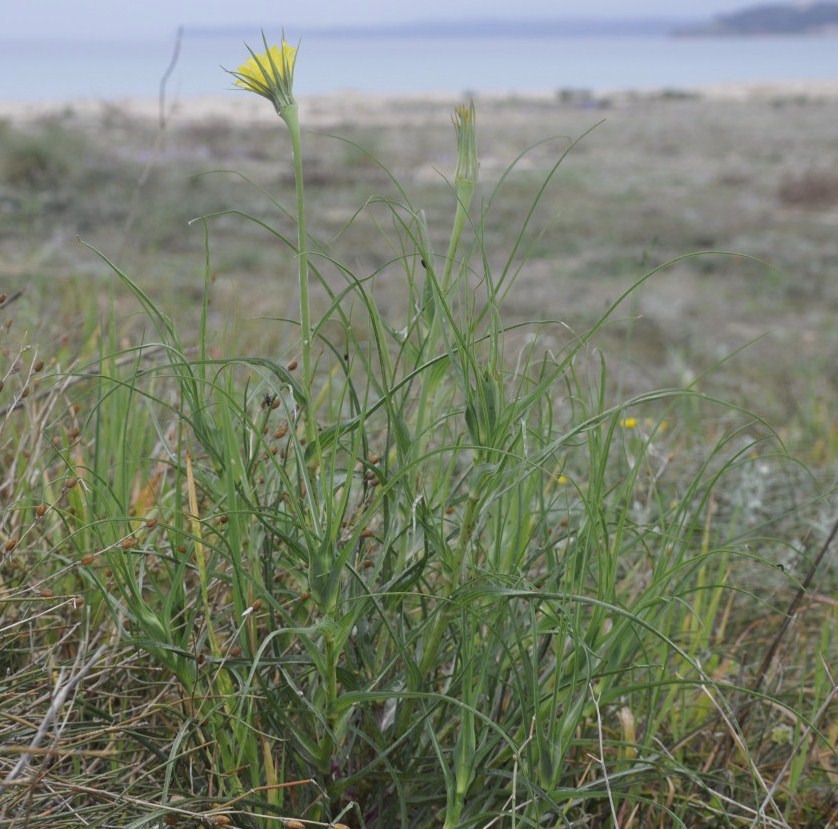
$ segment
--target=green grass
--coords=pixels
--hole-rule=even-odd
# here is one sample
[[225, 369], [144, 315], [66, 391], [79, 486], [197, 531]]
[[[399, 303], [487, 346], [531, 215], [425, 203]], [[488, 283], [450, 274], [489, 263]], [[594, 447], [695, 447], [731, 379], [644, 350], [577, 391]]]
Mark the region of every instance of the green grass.
[[[281, 271], [295, 271], [299, 244], [285, 206], [217, 215], [220, 205], [206, 205], [202, 288], [183, 315], [92, 245], [84, 253], [113, 277], [105, 313], [72, 338], [83, 358], [58, 349], [50, 366], [13, 326], [3, 328], [0, 613], [0, 826], [280, 826], [342, 824], [353, 827], [718, 826], [827, 826], [836, 820], [834, 577], [821, 556], [833, 522], [824, 488], [792, 457], [766, 419], [716, 395], [712, 383], [742, 385], [748, 373], [742, 356], [724, 351], [696, 369], [683, 353], [691, 378], [662, 388], [610, 368], [622, 356], [651, 347], [632, 306], [651, 284], [676, 276], [705, 257], [679, 258], [617, 287], [590, 322], [564, 307], [561, 320], [506, 318], [528, 273], [550, 259], [540, 216], [550, 215], [568, 144], [538, 144], [480, 192], [457, 246], [441, 231], [458, 213], [457, 182], [438, 179], [426, 201], [354, 143], [334, 142], [337, 166], [361, 163], [386, 193], [348, 209], [339, 237], [308, 239], [309, 267], [316, 286], [312, 382], [300, 372], [299, 322], [265, 309], [272, 347], [243, 349], [214, 278], [217, 260], [235, 255], [214, 245], [214, 226], [231, 222]], [[518, 167], [544, 152], [552, 159], [525, 199]], [[317, 188], [307, 206], [313, 234], [328, 203]], [[816, 398], [800, 406], [813, 424], [825, 423]], [[370, 224], [377, 235], [361, 266], [355, 234], [368, 241]], [[316, 424], [315, 440], [306, 439], [305, 418]], [[797, 589], [815, 574], [801, 605]]]

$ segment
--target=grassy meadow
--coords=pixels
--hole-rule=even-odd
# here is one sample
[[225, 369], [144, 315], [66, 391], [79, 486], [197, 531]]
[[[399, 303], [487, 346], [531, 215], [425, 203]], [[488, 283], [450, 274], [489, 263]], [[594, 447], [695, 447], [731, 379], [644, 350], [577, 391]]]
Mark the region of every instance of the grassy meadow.
[[478, 177], [472, 196], [467, 142], [472, 116], [448, 99], [345, 96], [300, 101], [306, 232], [298, 238], [298, 184], [286, 127], [263, 100], [178, 102], [161, 123], [153, 106], [69, 104], [38, 112], [0, 108], [0, 509], [0, 827], [595, 827], [838, 827], [838, 584], [835, 563], [838, 355], [836, 98], [777, 92], [738, 98], [681, 93], [475, 98]]

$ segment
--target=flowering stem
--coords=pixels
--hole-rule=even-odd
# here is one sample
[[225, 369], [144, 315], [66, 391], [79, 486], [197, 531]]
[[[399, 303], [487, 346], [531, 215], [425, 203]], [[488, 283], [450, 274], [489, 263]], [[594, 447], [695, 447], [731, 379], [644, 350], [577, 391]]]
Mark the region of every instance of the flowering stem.
[[476, 184], [475, 180], [457, 180], [456, 188], [457, 206], [444, 268], [441, 284], [443, 292], [447, 291], [450, 286], [451, 276], [458, 246], [466, 223]]
[[311, 354], [311, 333], [307, 241], [305, 220], [303, 174], [301, 151], [301, 133], [297, 105], [294, 103], [281, 108], [280, 115], [288, 127], [292, 148], [296, 188], [298, 245], [297, 246], [301, 329], [302, 337], [302, 384], [306, 394], [306, 401], [303, 414], [307, 444], [312, 447], [316, 446], [317, 439], [316, 418], [313, 410]]
[[457, 165], [455, 173], [455, 191], [457, 206], [441, 285], [444, 292], [448, 290], [457, 251], [475, 191], [479, 167], [476, 143], [476, 119], [473, 101], [469, 106], [462, 105], [455, 108], [452, 120], [455, 129], [457, 144]]

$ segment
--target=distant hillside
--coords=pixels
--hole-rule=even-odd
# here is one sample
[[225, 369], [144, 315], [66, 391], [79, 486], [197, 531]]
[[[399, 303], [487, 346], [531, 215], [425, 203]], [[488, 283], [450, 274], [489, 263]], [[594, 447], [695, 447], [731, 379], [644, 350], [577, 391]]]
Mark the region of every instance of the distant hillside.
[[838, 2], [799, 2], [791, 4], [774, 4], [757, 6], [735, 13], [718, 16], [709, 24], [683, 28], [676, 30], [675, 34], [689, 36], [732, 35], [736, 36], [793, 34], [797, 35], [820, 34], [831, 32], [838, 32]]
[[[286, 30], [324, 37], [365, 37], [488, 38], [521, 38], [582, 36], [635, 37], [653, 37], [669, 35], [676, 27], [684, 25], [684, 17], [651, 17], [581, 18], [559, 18], [504, 20], [488, 18], [444, 20], [419, 20], [404, 24], [394, 25], [381, 24], [369, 25], [300, 27], [286, 26]], [[190, 35], [201, 36], [237, 35], [250, 36], [260, 26], [212, 27], [189, 25], [186, 30]], [[278, 30], [279, 26], [266, 26], [267, 29]]]

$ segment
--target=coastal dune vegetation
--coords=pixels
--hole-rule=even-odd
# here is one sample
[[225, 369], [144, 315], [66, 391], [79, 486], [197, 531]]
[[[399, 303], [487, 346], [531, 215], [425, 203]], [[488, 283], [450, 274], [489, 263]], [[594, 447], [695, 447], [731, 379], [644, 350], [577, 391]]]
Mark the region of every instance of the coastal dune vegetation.
[[838, 822], [835, 547], [835, 226], [838, 180], [825, 159], [838, 99], [778, 91], [734, 98], [675, 92], [604, 97], [573, 90], [542, 98], [293, 99], [296, 51], [284, 46], [255, 54], [233, 74], [248, 101], [156, 109], [72, 106], [0, 122], [0, 288], [0, 827], [562, 827], [826, 827]]

